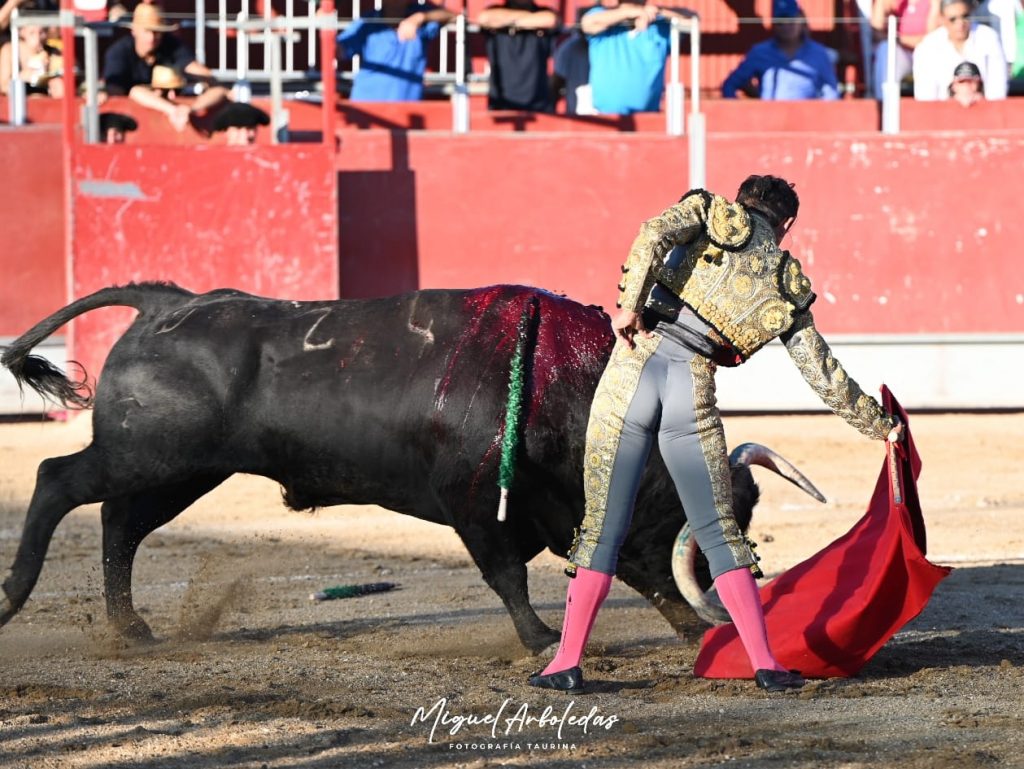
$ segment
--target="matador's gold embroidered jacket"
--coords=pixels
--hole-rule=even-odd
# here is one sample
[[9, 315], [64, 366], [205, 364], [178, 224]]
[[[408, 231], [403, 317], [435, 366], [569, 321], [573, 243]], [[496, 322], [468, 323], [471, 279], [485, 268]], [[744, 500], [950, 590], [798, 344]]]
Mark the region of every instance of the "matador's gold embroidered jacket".
[[[763, 216], [753, 215], [742, 206], [702, 190], [695, 190], [657, 217], [644, 222], [623, 269], [618, 306], [641, 313], [655, 284], [660, 282], [714, 329], [712, 341], [725, 348], [739, 364], [774, 338], [780, 337], [805, 380], [832, 410], [869, 438], [884, 439], [893, 426], [893, 419], [848, 376], [816, 329], [809, 308], [815, 298], [809, 280], [803, 273], [799, 262], [776, 244], [774, 230]], [[684, 247], [683, 258], [670, 265], [666, 259], [676, 246]]]

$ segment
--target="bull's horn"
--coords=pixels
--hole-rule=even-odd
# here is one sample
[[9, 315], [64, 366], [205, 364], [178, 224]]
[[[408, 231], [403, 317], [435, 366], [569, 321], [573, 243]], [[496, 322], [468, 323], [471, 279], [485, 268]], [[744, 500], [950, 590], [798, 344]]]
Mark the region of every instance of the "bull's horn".
[[734, 448], [729, 457], [730, 464], [758, 465], [773, 471], [782, 477], [788, 480], [819, 501], [823, 503], [827, 501], [823, 494], [794, 466], [783, 457], [767, 447], [757, 443], [744, 443]]
[[700, 618], [713, 625], [718, 625], [731, 621], [728, 613], [722, 604], [714, 587], [705, 592], [699, 586], [695, 571], [697, 548], [696, 542], [691, 533], [690, 525], [687, 521], [683, 526], [676, 538], [672, 556], [672, 571], [675, 582], [683, 597]]

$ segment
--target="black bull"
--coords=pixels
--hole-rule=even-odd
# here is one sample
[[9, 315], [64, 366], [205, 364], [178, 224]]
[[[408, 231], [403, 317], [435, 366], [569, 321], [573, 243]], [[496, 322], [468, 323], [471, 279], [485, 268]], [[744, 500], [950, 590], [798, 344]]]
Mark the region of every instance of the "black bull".
[[[455, 528], [491, 588], [501, 597], [525, 646], [536, 653], [558, 639], [529, 604], [526, 563], [545, 548], [564, 556], [585, 508], [582, 475], [584, 439], [590, 400], [613, 344], [607, 316], [599, 309], [530, 288], [503, 286], [472, 290], [427, 290], [386, 299], [308, 302], [271, 300], [224, 289], [200, 296], [166, 283], [107, 288], [79, 300], [36, 325], [7, 349], [2, 360], [20, 382], [70, 406], [94, 406], [92, 443], [82, 451], [42, 462], [16, 557], [0, 596], [0, 626], [23, 606], [37, 580], [54, 529], [67, 513], [82, 504], [101, 503], [106, 609], [112, 624], [127, 637], [150, 638], [150, 629], [133, 608], [130, 578], [139, 542], [236, 472], [261, 475], [281, 483], [290, 508], [369, 503]], [[616, 576], [642, 594], [679, 630], [694, 619], [674, 582], [670, 566], [673, 543], [686, 517], [656, 448], [640, 489], [633, 525], [621, 551]], [[93, 309], [111, 305], [134, 306], [140, 314], [110, 353], [94, 396], [28, 351], [71, 318]], [[522, 431], [507, 521], [497, 522], [497, 477], [511, 359], [524, 306], [529, 308]], [[747, 467], [733, 467], [737, 514], [744, 529], [759, 493]]]

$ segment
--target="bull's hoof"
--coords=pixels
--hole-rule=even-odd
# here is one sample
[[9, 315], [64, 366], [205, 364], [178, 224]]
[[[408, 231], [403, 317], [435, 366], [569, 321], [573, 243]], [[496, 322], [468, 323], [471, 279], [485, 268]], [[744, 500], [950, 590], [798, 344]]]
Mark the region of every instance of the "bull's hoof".
[[524, 640], [523, 643], [534, 656], [542, 655], [550, 651], [554, 645], [557, 650], [557, 646], [560, 642], [561, 638], [561, 634], [547, 627], [544, 632], [536, 635], [528, 640]]
[[760, 669], [755, 672], [755, 682], [758, 687], [769, 692], [780, 692], [790, 689], [798, 689], [804, 686], [807, 681], [796, 671], [778, 671], [767, 669]]
[[580, 667], [576, 666], [567, 670], [545, 675], [539, 672], [532, 675], [528, 680], [529, 685], [541, 688], [557, 690], [575, 694], [582, 693], [584, 689], [583, 675]]
[[158, 643], [147, 623], [136, 615], [130, 619], [114, 620], [113, 624], [116, 631], [124, 640], [132, 644], [145, 645]]

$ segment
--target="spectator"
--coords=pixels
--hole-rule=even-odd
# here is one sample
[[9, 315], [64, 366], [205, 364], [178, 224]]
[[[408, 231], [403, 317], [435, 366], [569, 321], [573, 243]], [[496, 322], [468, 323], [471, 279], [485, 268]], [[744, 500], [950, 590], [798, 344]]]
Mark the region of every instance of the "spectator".
[[559, 24], [555, 11], [538, 5], [531, 0], [506, 0], [504, 5], [486, 7], [479, 15], [478, 22], [486, 34], [486, 49], [490, 67], [488, 108], [492, 110], [510, 109], [515, 110], [550, 111], [554, 105], [549, 85], [547, 62], [551, 54], [552, 37]]
[[973, 62], [978, 68], [984, 84], [984, 97], [989, 100], [1006, 98], [1007, 92], [1007, 68], [999, 37], [995, 30], [970, 19], [971, 6], [967, 0], [940, 0], [942, 25], [928, 34], [915, 49], [913, 59], [914, 95], [917, 100], [941, 100], [949, 98], [950, 73], [963, 61]]
[[834, 65], [826, 47], [810, 39], [803, 11], [795, 0], [773, 0], [772, 38], [753, 46], [739, 66], [728, 76], [722, 86], [722, 95], [728, 98], [735, 97], [738, 89], [754, 95], [752, 85], [756, 79], [758, 86], [756, 93], [761, 99], [770, 100], [837, 99], [839, 95]]
[[581, 27], [588, 37], [591, 91], [594, 109], [599, 113], [620, 114], [658, 111], [664, 87], [665, 65], [670, 43], [670, 18], [690, 18], [696, 14], [686, 9], [662, 9], [654, 5], [633, 0], [605, 0], [604, 5], [590, 9], [582, 18]]
[[[177, 131], [183, 131], [192, 117], [200, 117], [227, 100], [228, 92], [226, 88], [214, 84], [211, 71], [195, 59], [195, 55], [177, 37], [165, 33], [176, 30], [176, 25], [165, 24], [158, 6], [141, 2], [134, 10], [131, 25], [131, 36], [117, 40], [106, 52], [103, 73], [107, 93], [111, 95], [127, 95], [138, 104], [164, 114]], [[185, 84], [183, 72], [199, 80], [201, 91], [191, 104], [182, 103], [173, 98]], [[178, 73], [178, 77], [170, 77], [165, 70], [170, 69]], [[159, 84], [154, 82], [155, 69], [162, 68], [157, 77]]]
[[426, 67], [426, 43], [439, 35], [440, 26], [453, 19], [455, 15], [443, 8], [425, 4], [410, 3], [406, 0], [383, 0], [381, 10], [372, 12], [366, 17], [353, 21], [337, 38], [346, 57], [360, 56], [360, 63], [350, 96], [351, 101], [416, 101], [423, 97], [423, 77]]
[[960, 63], [954, 71], [952, 80], [949, 86], [949, 96], [966, 108], [978, 102], [984, 100], [983, 83], [980, 71], [975, 64], [966, 61]]
[[911, 75], [913, 66], [913, 52], [926, 34], [938, 26], [940, 19], [936, 16], [933, 0], [873, 0], [871, 16], [871, 25], [876, 42], [873, 66], [873, 92], [876, 99], [882, 99], [882, 85], [887, 79], [889, 48], [887, 38], [888, 18], [891, 14], [897, 18], [897, 45], [894, 54], [896, 82], [900, 82]]
[[[19, 79], [26, 84], [25, 89], [27, 94], [48, 95], [60, 99], [64, 94], [63, 79], [63, 60], [60, 53], [45, 42], [45, 33], [42, 27], [35, 25], [27, 25], [19, 27]], [[0, 94], [7, 94], [10, 88], [13, 72], [13, 44], [8, 40], [0, 49]]]
[[247, 146], [256, 143], [258, 127], [270, 125], [270, 117], [266, 112], [250, 104], [244, 103], [231, 103], [218, 112], [213, 122], [213, 132], [224, 132], [226, 139], [226, 144], [233, 146]]
[[991, 26], [999, 33], [1005, 57], [1009, 67], [1009, 77], [1015, 80], [1024, 76], [1024, 3], [1020, 0], [984, 0], [977, 6], [973, 15], [978, 20]]
[[10, 39], [9, 30], [11, 18], [15, 10], [23, 11], [32, 10], [41, 12], [54, 13], [59, 10], [60, 4], [55, 0], [0, 0], [0, 30], [3, 34], [2, 38], [4, 42]]
[[110, 144], [120, 144], [125, 142], [127, 133], [137, 130], [138, 124], [136, 120], [130, 116], [121, 113], [111, 112], [106, 112], [99, 115], [99, 126], [101, 141]]
[[[553, 61], [553, 74], [551, 80], [551, 89], [553, 98], [556, 102], [564, 92], [567, 114], [592, 114], [593, 110], [589, 90], [589, 57], [587, 40], [580, 29], [574, 28], [560, 45], [555, 49]], [[580, 105], [581, 88], [586, 89], [585, 105]]]

